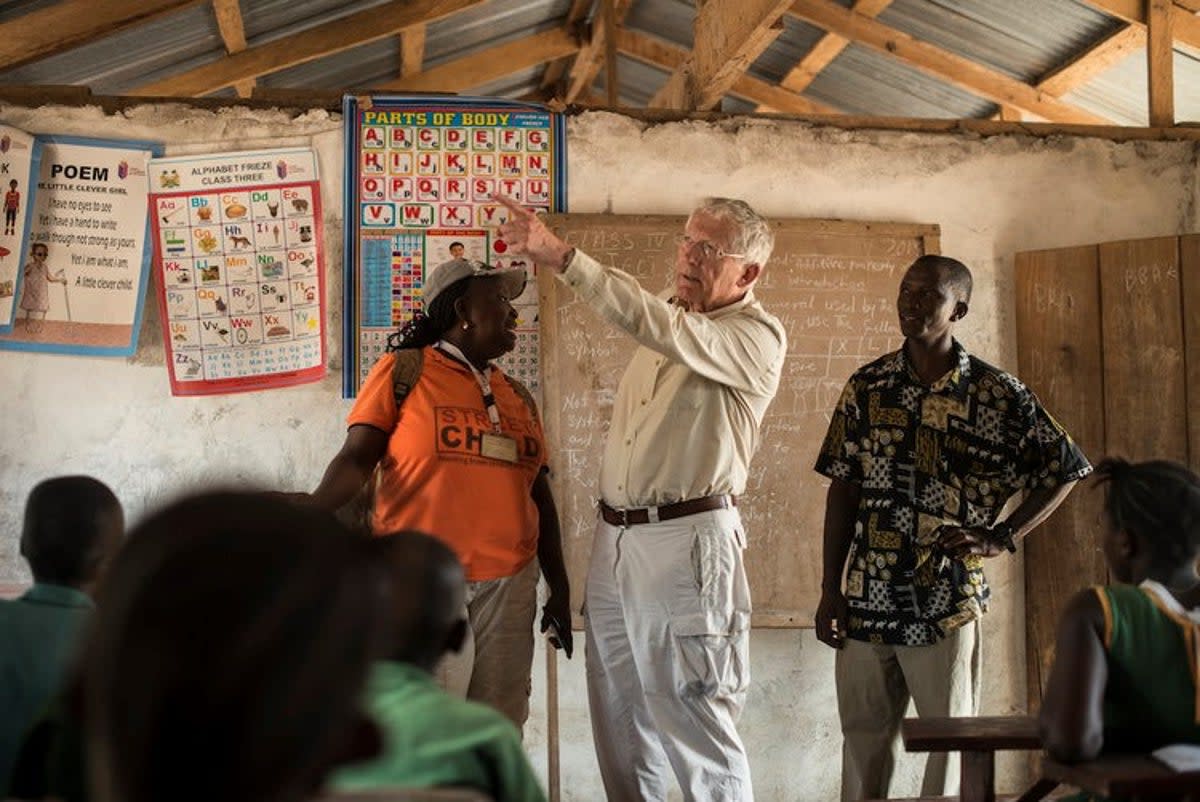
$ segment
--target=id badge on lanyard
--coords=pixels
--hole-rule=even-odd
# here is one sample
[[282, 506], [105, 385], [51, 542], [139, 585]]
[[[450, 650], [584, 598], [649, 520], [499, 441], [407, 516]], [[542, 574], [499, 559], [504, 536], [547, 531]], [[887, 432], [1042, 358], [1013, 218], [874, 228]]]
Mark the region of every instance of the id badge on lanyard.
[[480, 453], [484, 458], [515, 464], [519, 458], [517, 440], [501, 431], [499, 412], [488, 377], [477, 369], [454, 344], [441, 340], [434, 346], [449, 356], [469, 368], [479, 384], [485, 405], [493, 430], [483, 434]]

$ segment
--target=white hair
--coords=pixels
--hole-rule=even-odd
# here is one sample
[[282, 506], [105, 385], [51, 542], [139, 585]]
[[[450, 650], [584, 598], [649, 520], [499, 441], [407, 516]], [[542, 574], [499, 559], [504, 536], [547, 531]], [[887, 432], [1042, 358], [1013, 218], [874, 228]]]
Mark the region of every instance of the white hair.
[[690, 215], [689, 220], [700, 214], [731, 223], [734, 227], [734, 233], [729, 247], [732, 252], [744, 254], [744, 261], [764, 267], [772, 252], [774, 245], [774, 234], [768, 221], [742, 200], [722, 197], [709, 197], [703, 199]]

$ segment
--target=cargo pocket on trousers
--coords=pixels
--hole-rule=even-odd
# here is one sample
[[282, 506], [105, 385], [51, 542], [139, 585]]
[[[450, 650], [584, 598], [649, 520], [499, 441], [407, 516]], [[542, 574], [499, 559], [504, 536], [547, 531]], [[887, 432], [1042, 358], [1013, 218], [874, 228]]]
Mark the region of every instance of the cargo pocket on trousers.
[[677, 692], [681, 698], [705, 697], [711, 699], [727, 698], [744, 694], [750, 683], [748, 651], [750, 616], [748, 611], [738, 610], [730, 615], [728, 629], [716, 633], [701, 620], [672, 622], [675, 652], [677, 660]]
[[740, 530], [728, 531], [712, 525], [696, 526], [690, 557], [695, 596], [686, 603], [673, 604], [671, 623], [677, 667], [677, 692], [683, 697], [724, 698], [744, 693], [749, 684], [748, 646], [750, 622], [750, 597], [742, 560], [743, 539]]

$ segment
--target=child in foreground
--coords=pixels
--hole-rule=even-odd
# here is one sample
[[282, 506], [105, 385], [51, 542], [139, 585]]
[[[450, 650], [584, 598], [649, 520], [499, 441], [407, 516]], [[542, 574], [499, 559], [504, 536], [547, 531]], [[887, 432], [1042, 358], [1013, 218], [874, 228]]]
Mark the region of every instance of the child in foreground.
[[[1200, 478], [1181, 465], [1161, 460], [1134, 463], [1109, 458], [1096, 467], [1096, 477], [1105, 487], [1103, 550], [1115, 583], [1083, 590], [1068, 603], [1059, 626], [1055, 659], [1039, 720], [1046, 752], [1059, 761], [1076, 762], [1091, 760], [1103, 752], [1147, 753], [1164, 745], [1182, 743], [1200, 744], [1200, 697], [1197, 662], [1200, 657], [1200, 581], [1195, 568], [1200, 552]], [[1074, 799], [1095, 799], [1085, 794]]]

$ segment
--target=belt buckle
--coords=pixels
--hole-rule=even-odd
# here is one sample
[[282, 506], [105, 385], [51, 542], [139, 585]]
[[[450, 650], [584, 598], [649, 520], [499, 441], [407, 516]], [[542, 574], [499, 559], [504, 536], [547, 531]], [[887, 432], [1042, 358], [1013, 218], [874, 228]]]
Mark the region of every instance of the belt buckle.
[[621, 521], [621, 527], [628, 529], [631, 525], [629, 519], [629, 508], [622, 508], [618, 510]]

